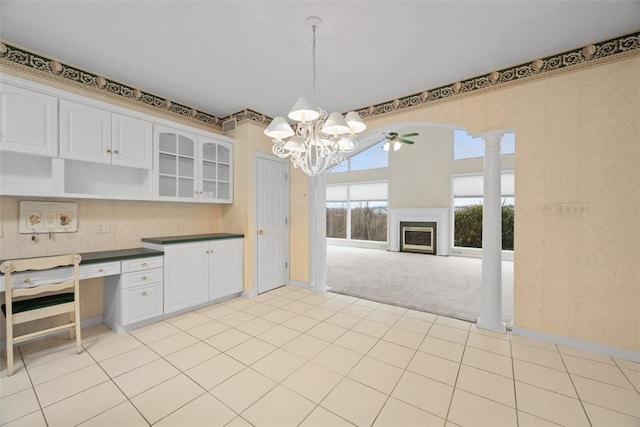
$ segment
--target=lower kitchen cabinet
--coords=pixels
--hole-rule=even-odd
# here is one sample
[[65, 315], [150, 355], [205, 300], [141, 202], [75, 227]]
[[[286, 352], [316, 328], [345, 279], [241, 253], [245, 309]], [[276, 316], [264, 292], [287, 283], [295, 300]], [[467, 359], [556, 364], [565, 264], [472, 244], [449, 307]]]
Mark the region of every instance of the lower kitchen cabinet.
[[213, 241], [209, 243], [210, 256], [209, 259], [209, 300], [214, 300], [236, 294], [243, 291], [243, 239], [227, 239]]
[[164, 251], [164, 315], [197, 306], [226, 297], [240, 294], [243, 289], [243, 235], [238, 237], [207, 239], [203, 237], [193, 238], [189, 236], [165, 238], [157, 238], [143, 239], [143, 247], [160, 250]]
[[107, 324], [114, 329], [118, 330], [129, 325], [163, 315], [163, 256], [144, 258], [122, 261], [121, 275], [105, 277], [104, 298], [104, 308], [103, 313]]

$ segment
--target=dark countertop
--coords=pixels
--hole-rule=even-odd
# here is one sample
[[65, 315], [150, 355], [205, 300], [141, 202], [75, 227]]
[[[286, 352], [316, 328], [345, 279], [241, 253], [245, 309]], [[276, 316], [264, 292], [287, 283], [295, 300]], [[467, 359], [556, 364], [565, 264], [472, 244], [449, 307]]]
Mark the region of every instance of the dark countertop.
[[163, 256], [165, 252], [144, 248], [133, 248], [129, 249], [79, 253], [82, 257], [81, 261], [81, 265], [104, 262], [117, 261], [154, 256]]
[[116, 261], [130, 259], [141, 258], [153, 256], [163, 256], [165, 252], [144, 248], [134, 248], [130, 249], [92, 252], [84, 253], [80, 253], [81, 257], [82, 257], [81, 264], [87, 264], [103, 262]]
[[244, 238], [244, 234], [218, 233], [212, 233], [210, 234], [187, 235], [177, 236], [171, 236], [147, 238], [142, 238], [142, 242], [157, 244], [162, 245], [182, 243], [202, 241], [226, 239]]

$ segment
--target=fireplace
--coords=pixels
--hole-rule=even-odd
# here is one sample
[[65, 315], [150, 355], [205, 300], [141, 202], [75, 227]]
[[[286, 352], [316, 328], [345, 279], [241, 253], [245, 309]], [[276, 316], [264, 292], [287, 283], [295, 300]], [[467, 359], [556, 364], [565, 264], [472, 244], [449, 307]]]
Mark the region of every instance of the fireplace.
[[402, 240], [400, 222], [422, 222], [430, 222], [436, 224], [433, 239], [435, 247], [434, 254], [438, 256], [449, 256], [449, 208], [397, 208], [389, 210], [389, 251], [400, 251]]
[[400, 242], [400, 246], [399, 250], [403, 252], [415, 252], [435, 255], [437, 246], [437, 222], [400, 222], [399, 226], [400, 232], [399, 240]]

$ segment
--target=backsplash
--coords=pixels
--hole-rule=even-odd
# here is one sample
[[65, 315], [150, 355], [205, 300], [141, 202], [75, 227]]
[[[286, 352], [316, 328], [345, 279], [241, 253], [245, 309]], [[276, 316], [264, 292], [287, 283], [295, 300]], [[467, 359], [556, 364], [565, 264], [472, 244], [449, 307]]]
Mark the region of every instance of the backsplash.
[[86, 252], [141, 247], [141, 238], [174, 235], [209, 233], [222, 231], [222, 207], [217, 205], [182, 203], [102, 200], [72, 200], [78, 203], [78, 231], [74, 233], [53, 233], [50, 239], [49, 234], [19, 234], [19, 205], [21, 200], [47, 200], [36, 198], [0, 197], [0, 219], [3, 235], [0, 239], [0, 259], [43, 256], [74, 252]]

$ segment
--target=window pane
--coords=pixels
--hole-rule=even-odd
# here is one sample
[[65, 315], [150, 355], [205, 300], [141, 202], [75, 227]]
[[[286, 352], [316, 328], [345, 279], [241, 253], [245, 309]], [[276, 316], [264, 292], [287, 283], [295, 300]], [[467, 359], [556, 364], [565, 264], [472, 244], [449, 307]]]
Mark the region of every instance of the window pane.
[[514, 154], [515, 152], [515, 134], [513, 133], [506, 133], [503, 137], [501, 143], [501, 154]]
[[329, 170], [329, 173], [336, 173], [347, 172], [348, 170], [348, 161], [346, 161], [341, 165], [337, 165], [333, 167], [333, 168]]
[[482, 248], [482, 198], [461, 198], [455, 197], [454, 202], [454, 246], [459, 247]]
[[[483, 211], [482, 202], [482, 198], [454, 198], [454, 246], [459, 247], [482, 248], [482, 217]], [[502, 197], [502, 250], [514, 250], [514, 197]]]
[[[484, 142], [482, 138], [472, 138], [466, 131], [460, 130], [454, 130], [454, 160], [473, 158], [484, 157]], [[501, 155], [515, 153], [515, 133], [505, 133], [501, 141]]]
[[466, 131], [460, 130], [454, 130], [454, 160], [473, 158], [484, 157], [484, 141], [480, 138], [472, 138]]
[[387, 201], [361, 201], [350, 203], [351, 225], [351, 240], [360, 240], [379, 241], [383, 242], [387, 241]]
[[382, 148], [384, 141], [381, 142], [354, 156], [350, 159], [351, 171], [388, 167], [388, 152], [384, 151]]
[[336, 238], [346, 238], [347, 210], [347, 202], [327, 202], [326, 215], [326, 231], [327, 237]]

